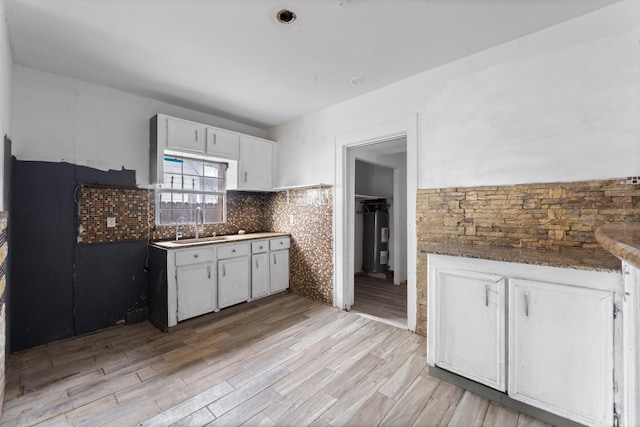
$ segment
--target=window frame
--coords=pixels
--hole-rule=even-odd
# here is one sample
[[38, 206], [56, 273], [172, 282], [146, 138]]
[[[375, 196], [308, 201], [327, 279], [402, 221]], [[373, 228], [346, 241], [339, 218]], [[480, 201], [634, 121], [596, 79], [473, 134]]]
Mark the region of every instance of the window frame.
[[[182, 178], [181, 187], [183, 187], [186, 177], [192, 178], [199, 177], [204, 185], [205, 178], [213, 178], [221, 180], [221, 184], [222, 190], [215, 190], [175, 188], [171, 188], [167, 182], [163, 183], [156, 189], [155, 196], [155, 221], [157, 226], [168, 226], [175, 225], [177, 220], [172, 213], [170, 220], [162, 222], [162, 193], [179, 194], [183, 200], [183, 203], [188, 203], [196, 206], [191, 209], [182, 208], [184, 214], [189, 209], [189, 215], [181, 215], [181, 217], [186, 219], [188, 223], [194, 223], [196, 207], [201, 207], [204, 215], [204, 220], [203, 224], [213, 225], [218, 224], [225, 224], [227, 221], [227, 182], [228, 162], [219, 158], [178, 151], [169, 150], [165, 150], [162, 157], [163, 167], [163, 180], [168, 174], [163, 166], [167, 156], [182, 160], [182, 169], [180, 173], [175, 175]], [[206, 214], [206, 196], [215, 196], [220, 198], [221, 210], [221, 221], [209, 221]], [[201, 162], [203, 170], [201, 175], [185, 174], [184, 168], [185, 160]], [[222, 170], [222, 176], [218, 177], [207, 177], [204, 173], [204, 164], [214, 164], [218, 170]], [[184, 201], [184, 195], [194, 195], [196, 199], [201, 200], [193, 203]], [[169, 211], [179, 210], [176, 207], [170, 207]], [[219, 215], [215, 215], [216, 220]]]

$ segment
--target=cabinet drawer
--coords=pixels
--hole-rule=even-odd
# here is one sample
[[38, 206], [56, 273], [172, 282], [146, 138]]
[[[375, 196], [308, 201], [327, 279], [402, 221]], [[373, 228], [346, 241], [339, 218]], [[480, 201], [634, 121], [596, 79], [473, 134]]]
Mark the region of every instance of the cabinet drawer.
[[179, 251], [176, 251], [175, 257], [176, 266], [180, 266], [194, 264], [209, 262], [214, 261], [214, 251], [212, 248], [206, 249], [199, 248], [201, 249], [195, 249]]
[[240, 244], [236, 244], [224, 245], [218, 247], [218, 259], [223, 259], [236, 257], [245, 255], [249, 255], [250, 251], [250, 245], [247, 243]]
[[264, 240], [253, 242], [251, 244], [252, 254], [267, 252], [269, 248], [269, 242]]
[[290, 238], [288, 237], [282, 237], [284, 238], [271, 239], [270, 242], [270, 250], [287, 249], [290, 247]]

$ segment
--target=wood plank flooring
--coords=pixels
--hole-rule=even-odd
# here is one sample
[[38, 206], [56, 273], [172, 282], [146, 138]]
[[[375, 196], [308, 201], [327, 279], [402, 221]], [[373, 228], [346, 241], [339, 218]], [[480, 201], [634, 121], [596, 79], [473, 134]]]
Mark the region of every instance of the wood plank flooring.
[[220, 312], [183, 322], [168, 333], [162, 333], [147, 323], [112, 328], [89, 335], [58, 342], [10, 355], [7, 367], [7, 384], [1, 426], [134, 426], [273, 426], [383, 425], [396, 426], [545, 426], [541, 422], [502, 407], [452, 385], [429, 376], [426, 365], [426, 346], [424, 337], [290, 294], [284, 294], [226, 309]]
[[360, 274], [354, 276], [354, 304], [351, 308], [350, 311], [359, 315], [404, 329], [408, 328], [407, 319], [407, 286], [405, 281], [399, 285], [394, 285], [392, 281]]

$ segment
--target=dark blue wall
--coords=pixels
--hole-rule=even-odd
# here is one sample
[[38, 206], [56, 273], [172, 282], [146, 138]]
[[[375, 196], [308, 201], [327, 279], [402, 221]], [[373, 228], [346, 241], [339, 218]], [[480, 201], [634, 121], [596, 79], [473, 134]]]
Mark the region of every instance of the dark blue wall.
[[105, 171], [64, 163], [21, 161], [14, 158], [12, 164], [10, 228], [10, 243], [11, 257], [9, 302], [11, 307], [9, 327], [9, 351], [16, 351], [68, 337], [85, 333], [124, 322], [143, 319], [146, 306], [146, 278], [144, 270], [146, 261], [146, 241], [89, 245], [76, 243], [78, 221], [75, 189], [81, 184], [97, 184], [135, 187], [135, 171]]

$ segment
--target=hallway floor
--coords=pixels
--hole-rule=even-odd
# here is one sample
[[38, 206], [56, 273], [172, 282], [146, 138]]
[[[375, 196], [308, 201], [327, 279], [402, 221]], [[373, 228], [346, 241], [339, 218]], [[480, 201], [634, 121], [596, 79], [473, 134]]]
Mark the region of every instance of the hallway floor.
[[405, 281], [399, 285], [394, 285], [392, 281], [384, 279], [372, 277], [367, 275], [356, 275], [354, 279], [354, 304], [351, 308], [350, 312], [400, 328], [407, 329], [407, 286]]

